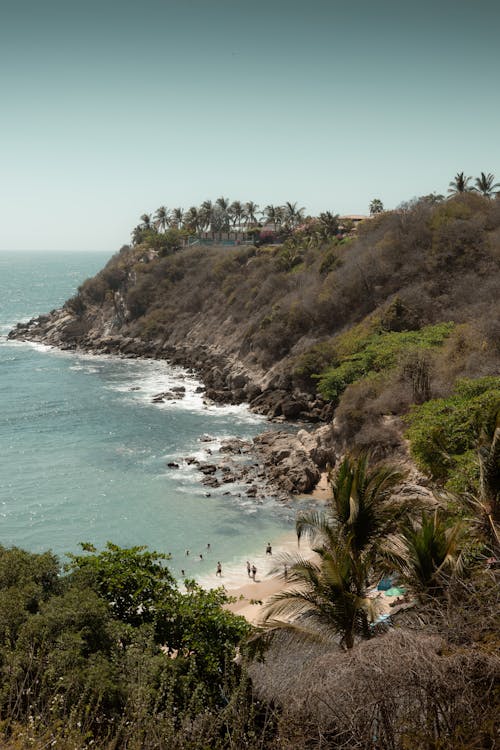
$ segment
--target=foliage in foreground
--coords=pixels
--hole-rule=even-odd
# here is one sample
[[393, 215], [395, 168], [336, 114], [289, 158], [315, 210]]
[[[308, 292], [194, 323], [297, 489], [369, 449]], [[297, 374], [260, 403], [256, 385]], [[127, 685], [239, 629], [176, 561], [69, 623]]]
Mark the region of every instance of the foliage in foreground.
[[238, 682], [238, 666], [233, 663], [234, 649], [250, 628], [245, 620], [221, 608], [228, 599], [222, 589], [206, 592], [192, 581], [187, 581], [187, 593], [181, 593], [164, 563], [164, 557], [140, 547], [125, 549], [109, 544], [103, 552], [97, 553], [91, 545], [85, 545], [88, 554], [72, 556], [67, 576], [60, 576], [59, 562], [52, 554], [36, 555], [17, 549], [0, 549], [0, 716], [6, 733], [12, 725], [32, 726], [36, 721], [39, 732], [61, 730], [61, 735], [68, 739], [66, 732], [84, 726], [89, 740], [114, 737], [119, 745], [124, 742], [129, 726], [148, 717], [160, 716], [171, 725], [172, 733], [184, 722], [204, 713], [218, 710], [227, 704]]
[[[500, 668], [496, 614], [500, 597], [494, 570], [485, 569], [481, 553], [464, 576], [460, 565], [466, 545], [475, 539], [480, 550], [489, 526], [455, 522], [451, 509], [417, 515], [391, 496], [402, 476], [390, 467], [370, 466], [367, 456], [345, 459], [331, 478], [332, 494], [327, 513], [302, 513], [297, 520], [297, 534], [311, 538], [318, 561], [288, 558], [287, 590], [275, 597], [268, 611], [267, 631], [273, 635], [265, 666], [249, 664], [249, 674], [234, 661], [235, 646], [250, 633], [248, 623], [220, 608], [228, 600], [222, 590], [204, 592], [192, 581], [186, 581], [186, 593], [180, 592], [164, 563], [166, 557], [139, 547], [124, 549], [110, 543], [102, 553], [84, 544], [84, 554], [71, 556], [66, 575], [61, 577], [58, 561], [51, 553], [36, 556], [17, 549], [0, 549], [0, 734], [5, 750], [42, 747], [113, 750], [230, 750], [284, 750], [327, 747], [406, 750], [410, 747], [426, 746], [449, 750], [493, 747], [496, 728], [489, 718], [498, 706]], [[425, 593], [413, 618], [380, 638], [372, 639], [373, 604], [366, 592], [389, 561], [414, 593]], [[478, 495], [491, 511], [499, 493], [498, 426], [481, 449], [481, 477], [487, 491]], [[285, 612], [293, 618], [292, 624], [275, 619]], [[348, 655], [338, 648], [339, 641], [348, 648]], [[292, 632], [295, 640], [282, 642]], [[317, 650], [308, 656], [311, 642]], [[353, 649], [356, 634], [362, 637]]]

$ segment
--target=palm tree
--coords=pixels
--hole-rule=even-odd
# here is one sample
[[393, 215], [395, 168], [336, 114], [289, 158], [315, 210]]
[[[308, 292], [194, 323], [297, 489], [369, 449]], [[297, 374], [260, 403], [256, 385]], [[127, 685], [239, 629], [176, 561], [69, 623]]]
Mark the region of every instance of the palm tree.
[[437, 511], [430, 515], [423, 513], [419, 521], [410, 521], [402, 528], [401, 532], [390, 540], [388, 559], [395, 563], [405, 579], [414, 590], [434, 594], [440, 593], [445, 583], [443, 573], [460, 572], [463, 566], [462, 543], [464, 525], [460, 522], [450, 525], [446, 518]]
[[[369, 622], [374, 616], [373, 601], [366, 596], [365, 583], [369, 572], [363, 561], [353, 558], [349, 545], [343, 539], [332, 536], [327, 545], [323, 544], [314, 549], [319, 558], [318, 562], [285, 556], [280, 561], [283, 569], [283, 562], [287, 562], [287, 573], [280, 575], [291, 587], [271, 597], [264, 611], [263, 636], [266, 640], [280, 630], [287, 630], [302, 638], [324, 639], [340, 633], [342, 643], [348, 650], [353, 647], [356, 633], [369, 638]], [[286, 620], [279, 619], [284, 615], [288, 616]]]
[[[271, 599], [265, 613], [264, 628], [267, 634], [286, 627], [305, 636], [330, 631], [341, 634], [343, 642], [347, 648], [352, 648], [356, 632], [369, 638], [369, 618], [374, 616], [373, 602], [367, 598], [367, 583], [374, 566], [378, 560], [382, 539], [393, 530], [405, 509], [391, 501], [392, 491], [403, 475], [391, 467], [369, 467], [369, 455], [363, 454], [357, 460], [345, 457], [335, 475], [331, 477], [332, 495], [327, 512], [308, 512], [297, 515], [296, 528], [298, 540], [304, 537], [311, 539], [312, 547], [319, 559], [317, 563], [286, 555], [280, 562], [287, 563], [287, 583], [296, 584], [295, 588], [285, 590]], [[283, 613], [298, 619], [290, 623], [275, 620]]]
[[184, 214], [184, 210], [180, 207], [172, 209], [171, 220], [172, 225], [178, 228], [183, 225]]
[[477, 494], [467, 494], [466, 499], [471, 507], [480, 517], [482, 526], [495, 550], [500, 551], [500, 412], [495, 415], [492, 426], [483, 428], [478, 449], [479, 473], [479, 490]]
[[264, 217], [265, 221], [269, 223], [273, 223], [274, 231], [276, 232], [279, 224], [281, 225], [283, 218], [283, 208], [280, 206], [275, 206], [271, 204], [265, 207], [264, 212]]
[[229, 199], [225, 198], [222, 196], [216, 200], [216, 206], [218, 209], [219, 216], [218, 218], [221, 231], [229, 231], [230, 211], [229, 212], [230, 204]]
[[151, 221], [151, 214], [143, 213], [140, 218], [142, 222], [142, 224], [141, 228], [147, 230], [151, 229], [152, 228]]
[[321, 234], [326, 238], [335, 236], [339, 231], [339, 214], [334, 215], [329, 211], [319, 214], [319, 221], [321, 228]]
[[158, 231], [165, 231], [168, 225], [169, 221], [169, 212], [166, 206], [162, 206], [157, 209], [155, 216], [155, 226]]
[[241, 221], [244, 215], [244, 207], [240, 201], [234, 201], [229, 208], [229, 213], [233, 220], [233, 226], [237, 225], [239, 230], [241, 227]]
[[500, 183], [494, 183], [495, 176], [491, 173], [486, 174], [481, 171], [481, 176], [475, 179], [475, 186], [473, 189], [474, 191], [479, 193], [486, 197], [490, 197], [498, 193], [500, 188]]
[[245, 202], [244, 212], [245, 220], [246, 225], [251, 224], [257, 224], [257, 213], [259, 206], [252, 201]]
[[384, 208], [383, 204], [381, 200], [377, 198], [374, 198], [370, 203], [369, 207], [370, 215], [372, 216], [383, 212]]
[[287, 201], [284, 206], [285, 220], [287, 227], [292, 229], [298, 225], [302, 221], [304, 217], [305, 207], [297, 208], [297, 203], [292, 203]]
[[202, 228], [209, 230], [211, 226], [213, 217], [214, 209], [213, 204], [211, 200], [205, 200], [201, 205], [199, 211], [199, 215], [201, 223]]
[[190, 231], [196, 234], [199, 230], [201, 222], [199, 214], [199, 210], [196, 206], [191, 206], [184, 215], [184, 226]]
[[453, 195], [461, 194], [466, 192], [470, 192], [472, 189], [468, 184], [472, 178], [470, 176], [466, 177], [463, 172], [461, 172], [456, 174], [453, 180], [449, 184], [449, 188], [447, 192]]
[[296, 524], [298, 538], [305, 536], [316, 542], [323, 537], [327, 540], [332, 533], [349, 541], [353, 556], [365, 555], [374, 559], [382, 542], [396, 527], [398, 522], [407, 510], [403, 503], [394, 503], [391, 498], [395, 486], [401, 482], [403, 474], [391, 466], [378, 466], [370, 468], [368, 454], [361, 454], [357, 460], [346, 456], [335, 474], [330, 476], [332, 495], [329, 501], [327, 513], [309, 512], [299, 514]]

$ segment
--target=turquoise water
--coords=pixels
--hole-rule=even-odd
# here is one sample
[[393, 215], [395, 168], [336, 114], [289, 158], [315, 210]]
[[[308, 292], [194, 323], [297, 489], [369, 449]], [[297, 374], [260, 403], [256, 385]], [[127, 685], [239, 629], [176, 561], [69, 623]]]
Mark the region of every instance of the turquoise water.
[[[209, 461], [206, 448], [215, 450], [222, 437], [255, 435], [268, 427], [265, 421], [241, 407], [205, 407], [196, 389], [199, 384], [179, 369], [151, 359], [142, 361], [68, 353], [36, 345], [6, 341], [6, 334], [15, 323], [60, 306], [83, 280], [103, 266], [108, 256], [103, 253], [58, 253], [0, 252], [0, 544], [17, 545], [36, 552], [50, 548], [58, 554], [77, 551], [79, 541], [90, 541], [100, 547], [107, 539], [121, 545], [144, 545], [173, 555], [172, 572], [202, 577], [213, 573], [217, 559], [228, 569], [240, 570], [243, 560], [263, 551], [265, 543], [292, 529], [292, 511], [269, 497], [260, 502], [237, 494], [242, 488], [227, 485], [209, 492], [200, 482], [200, 473], [184, 464], [179, 470], [168, 469], [166, 463], [192, 454]], [[188, 390], [184, 401], [159, 405], [151, 403], [151, 395], [181, 383]], [[213, 443], [199, 442], [204, 433], [214, 437]]]

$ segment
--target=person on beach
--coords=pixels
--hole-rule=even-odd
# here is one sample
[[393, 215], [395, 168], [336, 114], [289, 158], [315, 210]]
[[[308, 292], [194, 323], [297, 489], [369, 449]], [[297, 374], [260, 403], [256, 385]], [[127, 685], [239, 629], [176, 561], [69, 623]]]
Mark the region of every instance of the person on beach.
[[251, 577], [251, 566], [249, 561], [247, 561], [246, 564], [248, 577]]
[[189, 549], [186, 549], [185, 553], [187, 557], [188, 555], [189, 557], [190, 552]]
[[211, 550], [211, 544], [209, 543], [207, 543], [207, 552], [210, 552]]
[[203, 556], [201, 552], [199, 555], [200, 562], [201, 561], [203, 560]]
[[222, 575], [222, 568], [220, 560], [218, 563], [217, 561], [216, 577], [217, 575], [221, 577]]
[[254, 563], [251, 568], [251, 572], [253, 581], [255, 582], [256, 578], [257, 569]]
[[270, 542], [268, 542], [266, 548], [266, 555], [272, 555], [272, 547]]
[[185, 577], [185, 573], [184, 569], [181, 569], [181, 576], [184, 577]]

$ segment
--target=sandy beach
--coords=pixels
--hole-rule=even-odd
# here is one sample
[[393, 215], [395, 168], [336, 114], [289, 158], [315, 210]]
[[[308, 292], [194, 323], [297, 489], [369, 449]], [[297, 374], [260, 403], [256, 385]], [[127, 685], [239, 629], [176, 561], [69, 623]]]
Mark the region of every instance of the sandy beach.
[[[302, 540], [299, 547], [295, 531], [291, 530], [278, 539], [272, 541], [272, 555], [266, 555], [264, 543], [262, 552], [249, 560], [250, 564], [255, 564], [257, 571], [255, 583], [248, 575], [245, 564], [239, 569], [232, 568], [222, 569], [222, 576], [211, 575], [200, 581], [205, 588], [214, 588], [221, 585], [225, 587], [229, 595], [237, 599], [234, 603], [227, 605], [227, 609], [244, 617], [253, 624], [257, 624], [261, 618], [263, 610], [270, 597], [282, 590], [286, 584], [282, 578], [272, 572], [277, 565], [282, 569], [281, 558], [285, 555], [299, 554], [305, 558], [310, 559], [315, 556], [307, 540]], [[316, 487], [307, 497], [315, 499], [321, 504], [329, 497], [330, 491], [327, 472], [324, 472]]]
[[281, 540], [279, 545], [273, 551], [273, 556], [267, 556], [262, 574], [257, 573], [255, 582], [247, 577], [247, 582], [239, 588], [227, 590], [229, 594], [238, 600], [227, 606], [229, 610], [244, 617], [253, 624], [258, 624], [262, 616], [264, 607], [272, 596], [286, 587], [286, 582], [280, 577], [278, 573], [273, 575], [271, 571], [277, 566], [283, 571], [283, 565], [279, 563], [283, 555], [298, 554], [302, 557], [309, 559], [315, 555], [307, 542], [302, 540], [299, 548], [295, 531]]

